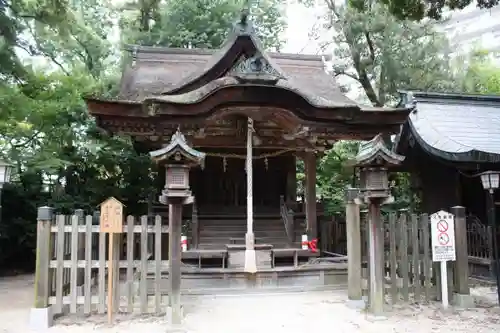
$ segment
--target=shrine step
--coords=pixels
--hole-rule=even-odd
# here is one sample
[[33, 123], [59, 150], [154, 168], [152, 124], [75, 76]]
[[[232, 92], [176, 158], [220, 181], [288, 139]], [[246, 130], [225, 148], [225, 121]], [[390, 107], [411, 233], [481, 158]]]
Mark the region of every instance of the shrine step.
[[[218, 250], [225, 249], [227, 244], [220, 244], [200, 243], [198, 246], [199, 249], [206, 250]], [[279, 243], [273, 244], [273, 248], [290, 248], [287, 243], [282, 242], [284, 243]], [[301, 245], [300, 242], [294, 242], [291, 247], [294, 248], [300, 248]]]
[[[199, 233], [200, 237], [236, 237], [239, 235], [244, 235], [247, 229], [234, 231], [235, 230], [220, 230], [206, 229], [202, 229]], [[279, 237], [285, 237], [287, 233], [283, 230], [254, 230], [255, 237], [272, 237], [270, 238]]]

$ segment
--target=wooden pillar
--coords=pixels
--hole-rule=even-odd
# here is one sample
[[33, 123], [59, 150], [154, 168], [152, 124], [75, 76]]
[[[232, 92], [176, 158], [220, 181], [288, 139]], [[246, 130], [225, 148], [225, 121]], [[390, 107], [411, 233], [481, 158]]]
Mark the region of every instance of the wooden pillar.
[[296, 167], [296, 160], [295, 156], [291, 156], [290, 160], [289, 164], [290, 163], [287, 176], [287, 191], [286, 202], [291, 204], [293, 205], [296, 203], [297, 199], [297, 188]]
[[170, 322], [170, 324], [177, 325], [182, 324], [181, 292], [180, 293], [181, 283], [181, 234], [182, 212], [182, 201], [169, 204], [169, 248], [169, 307], [167, 310], [167, 318]]
[[191, 228], [191, 242], [190, 246], [193, 250], [198, 248], [199, 238], [199, 226], [198, 213], [196, 201], [192, 203], [192, 207]]
[[35, 308], [46, 308], [49, 306], [50, 286], [49, 266], [51, 253], [51, 229], [50, 231], [53, 215], [53, 209], [50, 207], [39, 207], [37, 217], [37, 236], [35, 282], [34, 281], [35, 289]]
[[453, 299], [456, 306], [463, 307], [468, 307], [473, 305], [473, 300], [470, 295], [469, 280], [468, 254], [467, 241], [467, 236], [465, 212], [465, 208], [461, 206], [456, 206], [451, 208], [451, 212], [455, 217], [455, 238], [456, 256], [454, 278], [455, 278], [454, 287], [455, 294]]
[[314, 152], [309, 152], [305, 152], [304, 158], [305, 172], [305, 190], [306, 212], [306, 218], [308, 239], [311, 240], [317, 238], [317, 223], [316, 200], [316, 158]]
[[371, 313], [375, 315], [380, 315], [383, 313], [384, 301], [384, 275], [383, 262], [384, 258], [383, 243], [383, 228], [380, 209], [380, 203], [369, 203], [368, 222], [369, 244], [369, 286], [369, 305]]
[[361, 240], [360, 217], [360, 212], [359, 205], [354, 201], [358, 196], [359, 190], [350, 188], [346, 190], [345, 196], [346, 200], [346, 222], [347, 244], [348, 266], [348, 299], [351, 301], [362, 301], [362, 278], [361, 255]]

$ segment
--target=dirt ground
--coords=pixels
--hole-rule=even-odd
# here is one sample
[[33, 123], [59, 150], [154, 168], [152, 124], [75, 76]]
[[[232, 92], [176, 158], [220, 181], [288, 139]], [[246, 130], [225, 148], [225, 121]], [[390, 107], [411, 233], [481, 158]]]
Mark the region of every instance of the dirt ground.
[[[283, 294], [206, 296], [186, 300], [185, 331], [191, 333], [220, 333], [281, 332], [296, 333], [324, 331], [327, 326], [337, 333], [359, 332], [363, 333], [390, 332], [402, 333], [457, 332], [466, 332], [483, 333], [500, 331], [500, 308], [495, 305], [496, 292], [490, 288], [482, 287], [472, 289], [479, 305], [473, 310], [452, 310], [445, 313], [441, 311], [438, 304], [423, 306], [414, 305], [397, 307], [389, 311], [385, 319], [375, 319], [361, 311], [350, 309], [345, 305], [346, 293], [342, 291], [312, 292]], [[29, 333], [28, 317], [33, 298], [33, 277], [27, 275], [0, 279], [0, 333]], [[169, 332], [163, 317], [142, 316], [134, 318], [119, 316], [116, 325], [109, 327], [106, 323], [106, 318], [102, 316], [93, 316], [87, 319], [66, 317], [60, 320], [47, 332], [52, 333], [88, 333], [92, 332], [111, 333], [135, 333], [139, 331], [151, 333]]]

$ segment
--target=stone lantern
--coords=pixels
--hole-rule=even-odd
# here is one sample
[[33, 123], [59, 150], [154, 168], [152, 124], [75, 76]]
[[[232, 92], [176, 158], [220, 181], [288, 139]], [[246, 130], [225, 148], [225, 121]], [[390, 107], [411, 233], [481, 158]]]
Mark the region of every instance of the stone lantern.
[[362, 143], [360, 145], [358, 154], [352, 164], [360, 169], [360, 196], [366, 204], [377, 202], [381, 204], [389, 203], [393, 201], [390, 190], [388, 175], [388, 169], [401, 164], [405, 157], [397, 154], [388, 149], [381, 134], [380, 134], [370, 141]]
[[189, 184], [189, 171], [191, 167], [198, 166], [203, 166], [205, 158], [205, 154], [194, 149], [188, 145], [183, 134], [178, 130], [172, 137], [170, 143], [166, 146], [158, 150], [150, 152], [151, 158], [157, 163], [165, 166], [166, 177], [165, 186], [159, 198], [160, 203], [169, 205], [169, 274], [169, 295], [167, 311], [167, 321], [173, 326], [182, 324], [183, 313], [180, 299], [181, 297], [180, 289], [181, 285], [181, 237], [182, 215], [182, 205], [193, 203], [193, 198]]
[[205, 158], [205, 154], [194, 149], [188, 145], [183, 134], [178, 130], [172, 137], [170, 143], [161, 149], [150, 152], [150, 156], [156, 163], [165, 165], [166, 179], [166, 183], [159, 200], [163, 204], [167, 204], [173, 201], [180, 201], [184, 204], [190, 204], [193, 200], [191, 193], [189, 182], [189, 171], [191, 167], [198, 166], [203, 166]]
[[379, 134], [371, 140], [360, 144], [359, 151], [354, 161], [350, 161], [349, 165], [359, 168], [360, 174], [360, 178], [359, 199], [368, 205], [368, 224], [366, 229], [369, 234], [368, 254], [369, 262], [369, 270], [370, 274], [369, 279], [370, 291], [368, 299], [369, 310], [375, 315], [379, 315], [383, 314], [384, 300], [384, 241], [383, 222], [381, 218], [380, 206], [384, 204], [391, 203], [394, 199], [391, 194], [388, 177], [388, 169], [401, 164], [404, 159], [404, 156], [399, 155], [390, 150], [386, 145], [381, 134]]

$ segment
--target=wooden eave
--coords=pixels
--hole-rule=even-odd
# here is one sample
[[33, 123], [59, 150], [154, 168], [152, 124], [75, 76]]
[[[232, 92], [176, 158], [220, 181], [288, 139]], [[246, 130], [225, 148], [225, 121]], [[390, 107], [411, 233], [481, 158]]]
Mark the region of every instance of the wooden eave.
[[[108, 100], [91, 97], [85, 99], [91, 115], [96, 118], [98, 126], [115, 133], [128, 134], [137, 137], [168, 137], [179, 127], [192, 131], [205, 129], [229, 133], [235, 129], [221, 127], [217, 124], [222, 119], [238, 117], [251, 117], [258, 122], [272, 121], [286, 133], [301, 132], [307, 128], [307, 135], [324, 141], [349, 138], [367, 140], [380, 133], [396, 133], [409, 114], [410, 108], [389, 109], [360, 106], [343, 94], [333, 78], [325, 72], [321, 59], [316, 56], [300, 56], [290, 65], [292, 55], [286, 56], [275, 54], [276, 61], [263, 48], [251, 26], [240, 22], [222, 47], [215, 53], [192, 50], [143, 50], [144, 54], [123, 73], [121, 99]], [[201, 65], [197, 65], [195, 70], [184, 71], [178, 82], [172, 80], [177, 69], [182, 66], [156, 59], [148, 60], [146, 54], [159, 53], [194, 56]], [[247, 59], [259, 55], [273, 70], [265, 73], [232, 72], [243, 58]], [[233, 142], [237, 139], [229, 135], [223, 139]], [[299, 143], [306, 139], [302, 137], [292, 142]], [[275, 133], [282, 135], [279, 129], [273, 129]], [[199, 59], [208, 56], [208, 61]], [[283, 70], [279, 64], [290, 71]]]
[[243, 84], [228, 86], [215, 90], [197, 101], [186, 103], [167, 101], [157, 96], [153, 96], [143, 102], [108, 100], [102, 100], [88, 97], [86, 101], [90, 114], [96, 117], [111, 117], [115, 118], [133, 117], [144, 118], [153, 117], [165, 122], [198, 122], [217, 115], [223, 109], [234, 108], [236, 113], [239, 107], [262, 107], [288, 110], [292, 113], [304, 124], [310, 123], [322, 127], [331, 126], [333, 122], [342, 122], [353, 125], [361, 125], [366, 124], [394, 126], [404, 123], [413, 108], [375, 109], [371, 108], [366, 110], [358, 107], [320, 107], [312, 105], [310, 101], [297, 93], [286, 89], [273, 86], [267, 86]]

